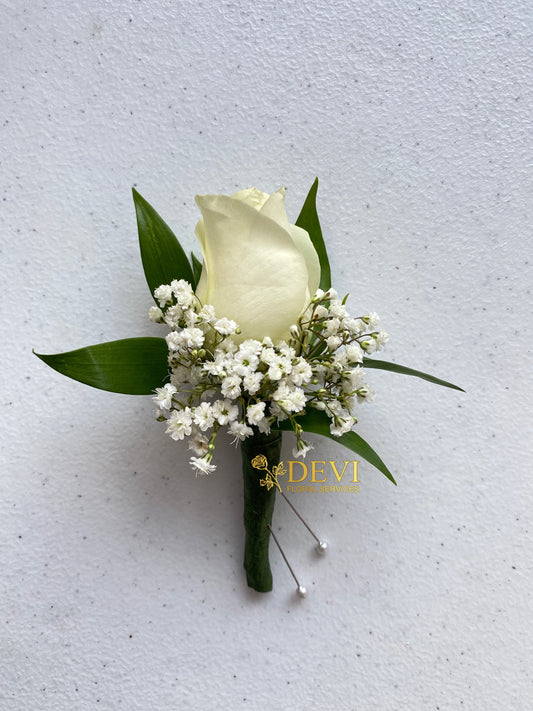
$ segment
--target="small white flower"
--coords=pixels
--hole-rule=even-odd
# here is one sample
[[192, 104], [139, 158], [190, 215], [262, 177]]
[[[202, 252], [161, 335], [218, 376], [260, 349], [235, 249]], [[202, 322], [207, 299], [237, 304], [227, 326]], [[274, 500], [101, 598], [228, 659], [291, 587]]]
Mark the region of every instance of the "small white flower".
[[163, 313], [160, 308], [156, 306], [152, 306], [149, 311], [149, 317], [151, 321], [161, 323], [163, 320]]
[[336, 370], [340, 367], [342, 370], [348, 363], [348, 358], [345, 350], [338, 350], [334, 355], [333, 360], [334, 370]]
[[165, 322], [169, 327], [174, 328], [178, 327], [183, 314], [181, 307], [177, 304], [168, 308], [165, 314]]
[[362, 403], [363, 402], [371, 402], [374, 398], [375, 394], [373, 390], [367, 385], [363, 384], [356, 392], [358, 402]]
[[326, 409], [326, 405], [324, 401], [320, 400], [316, 400], [309, 403], [309, 406], [321, 411], [323, 411]]
[[202, 474], [210, 474], [216, 470], [216, 466], [209, 463], [205, 457], [190, 457], [190, 463], [196, 470]]
[[224, 317], [215, 321], [214, 326], [215, 330], [222, 335], [230, 335], [234, 334], [238, 327], [236, 322], [225, 317]]
[[201, 404], [192, 410], [192, 417], [194, 422], [199, 428], [203, 432], [212, 427], [215, 419], [213, 411], [212, 405], [207, 402], [202, 402]]
[[189, 449], [195, 452], [196, 455], [201, 457], [205, 455], [208, 451], [209, 439], [204, 435], [197, 431], [192, 433], [188, 446]]
[[199, 318], [197, 313], [192, 309], [188, 309], [184, 311], [183, 317], [187, 327], [194, 327], [198, 322]]
[[324, 324], [322, 328], [322, 333], [326, 338], [331, 336], [336, 335], [339, 330], [341, 321], [337, 318], [329, 318]]
[[180, 280], [173, 280], [170, 285], [170, 287], [179, 305], [184, 309], [190, 308], [194, 301], [194, 293], [190, 284], [181, 278]]
[[219, 353], [228, 354], [233, 354], [237, 352], [238, 348], [236, 344], [234, 343], [232, 339], [224, 339], [217, 347], [215, 351], [215, 355]]
[[377, 349], [379, 349], [385, 345], [389, 338], [388, 334], [384, 331], [380, 331], [375, 339], [377, 347]]
[[292, 369], [289, 377], [291, 382], [295, 385], [300, 386], [305, 383], [307, 383], [312, 379], [313, 375], [312, 369], [310, 365], [306, 360], [302, 358], [298, 358], [296, 364], [292, 366]]
[[267, 365], [272, 365], [278, 361], [279, 357], [276, 351], [272, 346], [263, 348], [260, 356], [260, 360]]
[[343, 392], [347, 393], [351, 393], [358, 389], [361, 384], [361, 380], [364, 374], [364, 370], [360, 367], [356, 367], [355, 369], [344, 371], [342, 375], [342, 388]]
[[161, 285], [155, 289], [154, 294], [154, 298], [158, 300], [160, 307], [164, 306], [168, 303], [172, 301], [172, 290], [170, 285]]
[[345, 352], [349, 363], [361, 363], [363, 359], [363, 352], [361, 348], [358, 343], [350, 343], [345, 348]]
[[212, 410], [215, 418], [220, 425], [226, 425], [238, 418], [239, 410], [238, 406], [232, 404], [230, 400], [227, 399], [221, 400], [214, 401]]
[[267, 373], [269, 380], [276, 381], [291, 373], [292, 369], [292, 365], [290, 357], [280, 355], [273, 359], [272, 359]]
[[191, 434], [192, 426], [192, 419], [190, 409], [191, 408], [187, 407], [182, 410], [173, 410], [170, 415], [167, 421], [167, 426], [166, 433], [170, 435], [173, 440], [183, 440], [185, 436], [189, 436]]
[[179, 349], [182, 343], [181, 333], [177, 331], [173, 331], [166, 335], [166, 340], [169, 350], [173, 351]]
[[204, 342], [204, 333], [200, 329], [193, 327], [189, 327], [181, 330], [181, 337], [184, 344], [189, 348], [201, 348]]
[[280, 354], [286, 359], [290, 362], [296, 356], [296, 352], [293, 347], [288, 345], [285, 341], [280, 341], [277, 345], [277, 349]]
[[250, 425], [257, 425], [264, 417], [264, 413], [266, 405], [264, 401], [248, 406], [246, 412], [246, 416], [248, 421]]
[[296, 387], [291, 388], [284, 382], [282, 382], [272, 396], [273, 400], [284, 410], [288, 412], [298, 412], [305, 407], [306, 400], [304, 391], [300, 388]]
[[214, 323], [216, 319], [215, 310], [212, 305], [203, 305], [198, 314], [199, 319], [206, 323]]
[[357, 336], [363, 333], [366, 329], [366, 325], [361, 319], [357, 319], [349, 317], [342, 320], [342, 328], [347, 331], [352, 335]]
[[379, 324], [380, 320], [379, 316], [376, 312], [372, 312], [365, 316], [364, 319], [370, 331], [376, 330]]
[[235, 441], [239, 440], [242, 441], [248, 437], [253, 435], [253, 429], [244, 423], [242, 423], [235, 421], [230, 424], [228, 431], [235, 437]]
[[275, 421], [275, 417], [265, 417], [258, 422], [257, 426], [260, 432], [264, 434], [270, 434], [271, 429], [271, 425]]
[[327, 346], [329, 351], [333, 352], [334, 351], [342, 344], [342, 339], [338, 336], [329, 336], [326, 340]]
[[156, 388], [156, 396], [153, 397], [153, 401], [161, 408], [165, 410], [170, 410], [172, 403], [172, 396], [176, 393], [177, 389], [174, 385], [170, 384], [166, 384], [161, 388]]
[[339, 299], [333, 299], [330, 304], [329, 309], [330, 314], [335, 317], [340, 318], [344, 318], [346, 315], [346, 308]]
[[225, 374], [229, 367], [231, 361], [227, 354], [220, 352], [218, 349], [214, 352], [216, 353], [214, 361], [207, 361], [203, 363], [202, 367], [203, 371], [212, 375], [219, 376]]
[[377, 350], [377, 345], [375, 340], [373, 339], [369, 339], [365, 340], [360, 343], [361, 347], [365, 352], [366, 353], [370, 355], [371, 354]]
[[251, 396], [257, 393], [261, 386], [261, 382], [263, 378], [263, 374], [256, 372], [245, 376], [243, 379], [243, 387]]
[[292, 451], [293, 456], [297, 458], [300, 457], [304, 458], [310, 450], [314, 449], [313, 445], [301, 439], [297, 440], [297, 445]]
[[231, 367], [231, 370], [236, 374], [242, 377], [252, 374], [256, 369], [260, 361], [253, 351], [247, 349], [243, 349], [242, 345], [237, 354], [235, 354]]
[[234, 399], [238, 398], [241, 393], [240, 384], [241, 386], [241, 379], [237, 375], [233, 375], [227, 377], [223, 379], [221, 389], [222, 395], [227, 398]]
[[335, 436], [341, 436], [351, 430], [354, 423], [355, 419], [347, 413], [344, 417], [340, 416], [336, 416], [330, 426], [330, 432]]

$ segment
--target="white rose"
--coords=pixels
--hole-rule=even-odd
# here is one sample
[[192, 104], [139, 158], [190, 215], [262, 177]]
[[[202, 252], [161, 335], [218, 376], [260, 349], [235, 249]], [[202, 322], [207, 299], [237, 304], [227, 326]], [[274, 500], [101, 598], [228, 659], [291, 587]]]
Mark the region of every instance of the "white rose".
[[234, 320], [241, 327], [241, 333], [233, 338], [238, 342], [247, 339], [262, 339], [267, 335], [275, 343], [289, 338], [289, 329], [296, 321], [317, 289], [320, 281], [320, 267], [317, 253], [306, 231], [288, 222], [284, 204], [285, 189], [281, 188], [271, 196], [252, 187], [230, 195], [202, 195], [195, 198], [202, 214], [195, 231], [201, 245], [203, 256], [203, 267], [196, 294], [203, 304], [213, 304], [217, 317]]

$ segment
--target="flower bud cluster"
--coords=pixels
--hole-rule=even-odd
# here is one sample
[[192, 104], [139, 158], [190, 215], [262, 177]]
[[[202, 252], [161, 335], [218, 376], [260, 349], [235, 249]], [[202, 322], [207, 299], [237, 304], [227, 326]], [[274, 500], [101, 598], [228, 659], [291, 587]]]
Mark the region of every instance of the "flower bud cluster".
[[357, 404], [370, 400], [374, 394], [363, 380], [362, 356], [378, 351], [388, 339], [386, 333], [377, 329], [379, 318], [374, 312], [354, 319], [347, 313], [344, 300], [339, 300], [336, 290], [318, 291], [291, 330], [289, 339], [274, 344], [270, 338], [241, 340], [238, 324], [227, 318], [217, 318], [213, 306], [201, 304], [188, 281], [176, 280], [155, 289], [154, 296], [160, 305], [150, 308], [150, 317], [153, 321], [166, 324], [170, 331], [166, 337], [169, 352], [170, 382], [156, 390], [157, 418], [166, 422], [168, 434], [177, 441], [189, 437], [189, 446], [196, 456], [191, 457], [191, 464], [200, 473], [210, 473], [216, 468], [212, 461], [217, 433], [223, 427], [238, 443], [257, 432], [268, 433], [279, 421], [288, 420], [297, 438], [293, 456], [305, 456], [312, 446], [302, 438], [303, 430], [297, 419], [308, 407], [323, 410], [329, 418], [331, 435], [339, 436], [351, 430], [357, 420], [354, 413]]

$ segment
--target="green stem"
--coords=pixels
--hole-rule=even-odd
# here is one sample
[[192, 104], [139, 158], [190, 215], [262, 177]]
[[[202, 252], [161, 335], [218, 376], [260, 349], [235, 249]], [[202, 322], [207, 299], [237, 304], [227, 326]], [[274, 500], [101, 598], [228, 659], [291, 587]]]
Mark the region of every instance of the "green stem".
[[261, 486], [259, 480], [265, 478], [265, 472], [252, 467], [251, 460], [258, 455], [264, 455], [267, 459], [269, 469], [278, 464], [280, 460], [282, 436], [282, 432], [273, 432], [269, 435], [257, 434], [244, 440], [241, 447], [244, 483], [244, 522], [246, 534], [245, 544], [244, 567], [246, 571], [248, 586], [259, 592], [267, 592], [272, 590], [272, 575], [269, 562], [268, 552], [270, 537], [268, 527], [271, 523], [275, 502], [276, 487], [272, 486], [269, 491], [266, 486]]

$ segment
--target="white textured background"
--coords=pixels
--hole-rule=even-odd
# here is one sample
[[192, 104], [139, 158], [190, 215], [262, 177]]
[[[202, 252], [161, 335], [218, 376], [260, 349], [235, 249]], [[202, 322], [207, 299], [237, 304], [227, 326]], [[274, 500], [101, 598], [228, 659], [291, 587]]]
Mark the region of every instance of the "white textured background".
[[[333, 711], [524, 710], [531, 708], [531, 537], [530, 346], [532, 5], [526, 1], [447, 2], [294, 0], [225, 2], [5, 0], [2, 7], [2, 389], [0, 709], [23, 711], [225, 709]], [[400, 376], [371, 371], [378, 399], [361, 414], [361, 430], [397, 475], [397, 489], [368, 465], [362, 464], [360, 494], [295, 496], [299, 508], [331, 543], [330, 556], [317, 560], [307, 534], [280, 499], [274, 521], [311, 596], [298, 602], [288, 571], [273, 549], [275, 592], [261, 597], [246, 590], [242, 568], [242, 503], [238, 451], [220, 448], [217, 475], [195, 479], [185, 461], [186, 447], [171, 441], [152, 417], [151, 400], [100, 392], [61, 377], [32, 356], [31, 348], [52, 353], [115, 338], [162, 333], [145, 318], [151, 300], [141, 272], [130, 187], [134, 183], [192, 249], [196, 192], [228, 192], [254, 184], [270, 192], [285, 183], [289, 215], [294, 219], [315, 175], [320, 176], [319, 207], [338, 291], [350, 291], [352, 310], [377, 309], [392, 339], [384, 357], [441, 375], [466, 387], [466, 396]], [[320, 458], [342, 458], [345, 450], [314, 438]]]

